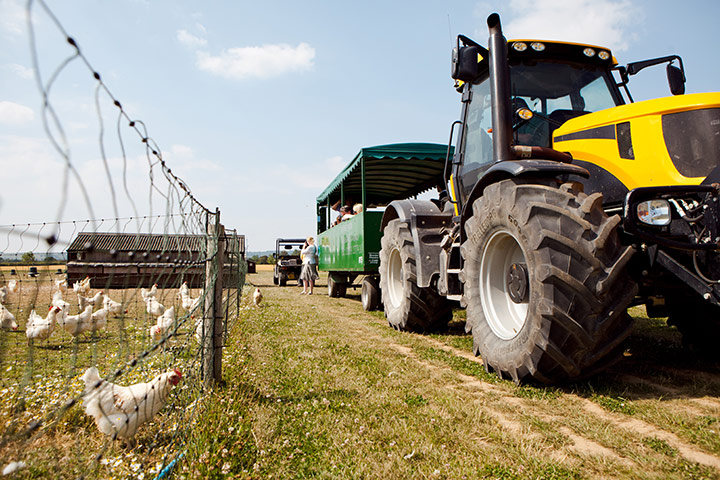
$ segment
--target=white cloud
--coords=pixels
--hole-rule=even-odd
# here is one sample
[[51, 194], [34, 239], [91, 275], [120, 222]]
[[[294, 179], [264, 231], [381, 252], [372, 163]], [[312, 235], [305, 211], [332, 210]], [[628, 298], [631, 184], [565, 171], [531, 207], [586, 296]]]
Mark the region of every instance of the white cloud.
[[19, 64], [13, 63], [7, 64], [3, 68], [11, 72], [17, 76], [22, 79], [32, 79], [34, 76], [34, 70]]
[[296, 47], [285, 44], [267, 45], [251, 47], [237, 47], [224, 50], [219, 56], [213, 56], [206, 52], [198, 52], [197, 66], [202, 70], [228, 79], [263, 78], [273, 77], [289, 72], [303, 71], [312, 69], [316, 50], [306, 43], [301, 43]]
[[549, 40], [558, 40], [605, 46], [617, 51], [627, 50], [629, 45], [636, 37], [632, 32], [643, 19], [641, 10], [630, 0], [511, 0], [509, 4], [512, 16], [504, 28], [506, 38], [535, 38]]
[[346, 166], [346, 162], [342, 156], [334, 156], [325, 160], [325, 166], [328, 170], [338, 172]]
[[207, 40], [203, 38], [198, 37], [190, 33], [186, 30], [179, 30], [177, 33], [177, 38], [180, 43], [190, 48], [196, 49], [203, 47], [207, 45]]
[[19, 0], [0, 0], [0, 11], [2, 11], [2, 15], [0, 15], [0, 31], [9, 37], [18, 37], [24, 32], [26, 23], [26, 17], [24, 3]]
[[34, 118], [34, 112], [30, 107], [9, 101], [0, 101], [0, 123], [11, 125], [19, 125], [31, 122]]
[[169, 150], [163, 150], [163, 158], [176, 174], [183, 178], [184, 172], [188, 172], [195, 171], [195, 173], [202, 172], [218, 171], [222, 169], [218, 164], [206, 159], [200, 159], [196, 157], [196, 153], [192, 147], [180, 144], [173, 144]]

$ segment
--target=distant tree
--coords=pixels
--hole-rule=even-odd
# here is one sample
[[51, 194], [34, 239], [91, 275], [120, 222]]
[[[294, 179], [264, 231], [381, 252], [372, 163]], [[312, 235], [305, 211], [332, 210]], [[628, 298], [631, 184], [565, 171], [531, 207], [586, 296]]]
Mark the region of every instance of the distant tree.
[[51, 264], [56, 263], [58, 260], [53, 257], [52, 255], [45, 256], [44, 263]]
[[33, 252], [30, 251], [23, 254], [21, 260], [25, 263], [32, 263], [36, 260]]

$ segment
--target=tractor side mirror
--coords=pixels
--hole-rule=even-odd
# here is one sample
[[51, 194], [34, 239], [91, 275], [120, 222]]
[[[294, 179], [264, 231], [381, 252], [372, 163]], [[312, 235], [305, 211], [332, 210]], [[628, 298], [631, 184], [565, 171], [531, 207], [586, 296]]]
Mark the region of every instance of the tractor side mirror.
[[479, 61], [479, 49], [475, 46], [462, 46], [453, 49], [452, 58], [452, 68], [451, 75], [454, 80], [459, 80], [464, 82], [471, 83], [480, 75]]
[[673, 65], [669, 64], [667, 66], [667, 76], [670, 89], [673, 95], [681, 95], [685, 93], [685, 80], [684, 75], [681, 69]]

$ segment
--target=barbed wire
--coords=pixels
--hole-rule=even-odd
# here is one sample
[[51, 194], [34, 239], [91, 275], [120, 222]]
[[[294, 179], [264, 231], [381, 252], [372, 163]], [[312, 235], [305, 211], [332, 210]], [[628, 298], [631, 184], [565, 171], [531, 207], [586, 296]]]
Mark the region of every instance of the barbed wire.
[[[42, 103], [42, 125], [51, 146], [64, 164], [54, 221], [0, 224], [3, 239], [0, 256], [47, 252], [49, 256], [62, 248], [68, 260], [28, 265], [13, 263], [0, 268], [0, 393], [5, 401], [0, 406], [0, 466], [15, 460], [25, 462], [28, 476], [128, 478], [164, 474], [184, 455], [189, 428], [203, 420], [197, 415], [215, 373], [210, 368], [228, 335], [229, 325], [238, 318], [246, 270], [243, 236], [221, 226], [219, 209], [210, 210], [197, 200], [186, 183], [173, 173], [143, 121], [131, 118], [72, 37], [43, 0], [27, 0], [26, 9], [31, 58]], [[79, 60], [91, 74], [91, 96], [98, 129], [98, 149], [94, 164], [101, 170], [108, 206], [94, 196], [74, 154], [74, 144], [54, 99], [55, 89], [70, 65]], [[46, 78], [41, 70], [41, 51], [36, 33], [36, 14], [45, 13], [72, 51], [53, 63]], [[141, 174], [148, 183], [147, 197], [143, 200], [130, 174], [130, 158], [144, 157]], [[113, 153], [105, 137], [117, 137], [121, 170], [111, 162]], [[129, 128], [141, 141], [126, 142], [124, 130]], [[116, 463], [129, 455], [138, 463], [121, 467]], [[109, 123], [105, 120], [111, 108], [118, 112]], [[116, 188], [116, 178], [121, 176], [122, 188]]]

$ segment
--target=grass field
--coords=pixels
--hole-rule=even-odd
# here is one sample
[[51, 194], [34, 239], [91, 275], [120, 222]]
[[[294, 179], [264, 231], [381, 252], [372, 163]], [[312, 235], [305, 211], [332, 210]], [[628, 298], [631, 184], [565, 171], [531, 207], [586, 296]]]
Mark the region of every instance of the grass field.
[[503, 479], [656, 478], [720, 478], [720, 376], [717, 363], [697, 358], [681, 346], [679, 334], [659, 321], [646, 318], [642, 309], [632, 310], [638, 325], [628, 342], [625, 360], [613, 369], [586, 382], [562, 388], [521, 387], [487, 374], [479, 359], [471, 355], [471, 338], [463, 333], [463, 312], [459, 310], [447, 333], [434, 335], [399, 333], [389, 328], [381, 312], [363, 312], [357, 292], [350, 291], [347, 298], [328, 298], [323, 284], [313, 296], [300, 295], [298, 287], [272, 287], [271, 272], [263, 271], [247, 276], [266, 296], [262, 308], [245, 310], [225, 354], [225, 388], [214, 393], [208, 404], [214, 421], [193, 432], [193, 451], [175, 473], [184, 478], [233, 476], [239, 478], [499, 478]]
[[[271, 270], [248, 275], [249, 283], [260, 287], [265, 297], [260, 309], [248, 304], [247, 297], [252, 288], [245, 288], [239, 321], [232, 325], [223, 355], [223, 386], [198, 399], [180, 390], [157, 423], [146, 427], [134, 451], [113, 444], [106, 449], [107, 463], [91, 471], [89, 477], [146, 478], [157, 473], [156, 462], [182, 454], [172, 474], [175, 478], [282, 478], [575, 479], [616, 478], [663, 479], [720, 478], [720, 373], [717, 362], [695, 357], [681, 345], [679, 334], [661, 321], [646, 318], [642, 309], [631, 310], [637, 321], [622, 362], [593, 380], [560, 388], [519, 386], [486, 373], [481, 361], [471, 354], [471, 338], [464, 333], [464, 311], [457, 311], [447, 333], [430, 335], [402, 333], [389, 328], [381, 312], [363, 312], [357, 291], [349, 291], [347, 298], [329, 298], [323, 281], [312, 296], [300, 295], [298, 286], [273, 287]], [[63, 423], [44, 436], [38, 450], [59, 454], [53, 459], [45, 452], [38, 462], [48, 473], [70, 478], [81, 469], [71, 467], [77, 462], [93, 462], [89, 457], [104, 441], [78, 406], [71, 407]], [[58, 444], [80, 438], [84, 447], [78, 451]], [[0, 461], [11, 457], [7, 447], [0, 451]], [[191, 406], [193, 415], [176, 415]], [[181, 434], [171, 435], [179, 419]]]

